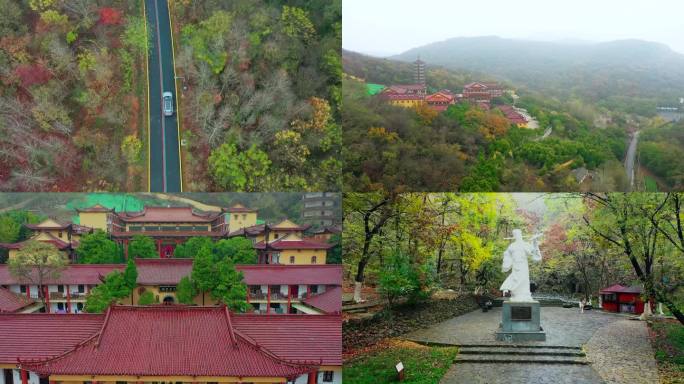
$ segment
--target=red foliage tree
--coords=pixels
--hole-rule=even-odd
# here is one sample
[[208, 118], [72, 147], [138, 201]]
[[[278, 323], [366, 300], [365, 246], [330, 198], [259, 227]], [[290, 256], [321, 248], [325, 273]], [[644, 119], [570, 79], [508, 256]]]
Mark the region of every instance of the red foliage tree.
[[48, 69], [43, 66], [39, 64], [23, 64], [18, 66], [15, 70], [15, 75], [20, 79], [22, 86], [26, 88], [37, 84], [39, 85], [47, 82], [51, 79], [52, 75]]
[[100, 15], [99, 21], [101, 24], [108, 25], [120, 25], [122, 22], [122, 12], [117, 9], [109, 7], [104, 7], [99, 10], [99, 17]]

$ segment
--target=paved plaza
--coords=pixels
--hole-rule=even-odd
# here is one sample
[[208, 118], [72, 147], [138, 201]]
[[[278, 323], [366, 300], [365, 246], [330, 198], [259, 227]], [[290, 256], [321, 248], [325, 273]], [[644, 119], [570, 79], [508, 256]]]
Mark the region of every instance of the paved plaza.
[[[657, 369], [648, 337], [646, 322], [631, 320], [625, 316], [597, 311], [586, 311], [582, 313], [576, 308], [542, 307], [541, 322], [547, 336], [545, 342], [527, 342], [515, 344], [534, 347], [581, 347], [586, 353], [586, 364], [510, 363], [455, 363], [442, 380], [443, 384], [469, 383], [478, 384], [518, 383], [541, 384], [551, 383], [624, 384], [658, 383]], [[462, 346], [487, 345], [508, 345], [495, 340], [494, 335], [501, 320], [501, 308], [495, 308], [489, 312], [475, 311], [408, 334], [403, 338], [422, 343], [448, 344]]]

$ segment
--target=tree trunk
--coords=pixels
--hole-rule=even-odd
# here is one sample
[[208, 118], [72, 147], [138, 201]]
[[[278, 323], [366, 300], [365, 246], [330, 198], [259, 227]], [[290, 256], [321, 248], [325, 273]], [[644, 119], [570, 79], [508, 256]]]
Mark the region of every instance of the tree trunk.
[[[368, 256], [360, 260], [358, 264], [356, 278], [355, 276], [355, 280], [354, 301], [358, 303], [363, 301], [361, 295], [361, 291], [363, 286], [364, 278], [365, 280], [364, 271], [368, 261]], [[365, 245], [364, 248], [365, 250]]]

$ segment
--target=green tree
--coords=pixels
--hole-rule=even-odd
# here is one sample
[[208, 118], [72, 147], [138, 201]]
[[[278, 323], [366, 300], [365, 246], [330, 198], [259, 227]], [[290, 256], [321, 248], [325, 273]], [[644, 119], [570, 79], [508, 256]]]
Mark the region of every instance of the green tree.
[[209, 170], [215, 183], [222, 189], [236, 191], [254, 191], [259, 189], [262, 185], [262, 180], [268, 173], [271, 162], [265, 152], [252, 145], [247, 151], [239, 151], [237, 147], [234, 143], [225, 143], [213, 150], [209, 157]]
[[197, 24], [188, 24], [182, 28], [183, 43], [192, 47], [195, 58], [209, 65], [213, 73], [218, 74], [222, 71], [226, 64], [228, 56], [224, 48], [225, 42], [225, 35], [229, 30], [232, 24], [233, 15], [225, 11], [216, 11], [207, 19]]
[[112, 304], [122, 299], [129, 297], [132, 293], [133, 288], [130, 287], [126, 274], [119, 271], [113, 271], [105, 277], [103, 283], [92, 289], [86, 300], [85, 311], [91, 313], [102, 313]]
[[138, 275], [137, 268], [135, 262], [133, 258], [129, 258], [125, 269], [123, 275], [125, 283], [128, 288], [132, 290], [136, 288], [137, 284], [137, 279]]
[[140, 296], [138, 300], [138, 305], [143, 305], [141, 306], [154, 304], [156, 302], [154, 294], [150, 291], [144, 291]]
[[211, 297], [219, 302], [224, 304], [231, 310], [239, 312], [244, 312], [251, 306], [246, 302], [247, 293], [247, 289], [246, 285], [243, 281], [243, 273], [237, 271], [233, 262], [227, 259], [218, 262], [215, 274], [215, 283], [211, 290]]
[[342, 264], [342, 237], [339, 233], [334, 235], [332, 235], [328, 242], [328, 243], [333, 245], [333, 247], [329, 249], [327, 255], [326, 260], [326, 264]]
[[216, 282], [215, 279], [215, 264], [211, 246], [203, 246], [194, 257], [191, 275], [191, 279], [198, 291], [202, 296], [202, 305], [204, 305], [204, 295], [206, 292], [210, 292]]
[[202, 247], [207, 246], [211, 247], [214, 244], [211, 238], [204, 236], [199, 237], [193, 237], [189, 239], [183, 243], [176, 246], [174, 250], [174, 258], [194, 258], [198, 252]]
[[380, 293], [384, 295], [388, 301], [390, 309], [394, 307], [397, 299], [404, 297], [409, 297], [416, 296], [421, 289], [418, 274], [413, 269], [407, 256], [400, 253], [393, 254], [379, 274], [379, 287]]
[[236, 264], [256, 264], [257, 259], [257, 255], [252, 243], [250, 240], [244, 237], [235, 237], [233, 238], [220, 240], [214, 244], [214, 253], [216, 261], [229, 260]]
[[145, 54], [149, 46], [150, 35], [146, 29], [144, 20], [142, 17], [134, 16], [127, 17], [125, 29], [122, 36], [122, 40], [123, 44], [136, 54], [140, 56]]
[[136, 164], [141, 160], [142, 142], [138, 139], [136, 135], [127, 135], [124, 139], [121, 145], [121, 150], [126, 160], [130, 164]]
[[135, 235], [132, 239], [128, 246], [128, 258], [158, 258], [159, 256], [155, 243], [153, 239], [147, 236], [141, 235]]
[[57, 279], [68, 262], [67, 257], [52, 244], [31, 240], [24, 245], [8, 263], [10, 274], [19, 280], [24, 281], [38, 286], [39, 296], [44, 306], [45, 304], [44, 282], [49, 279]]
[[104, 231], [98, 229], [93, 233], [84, 235], [80, 241], [79, 246], [76, 250], [79, 263], [86, 264], [107, 264], [118, 263], [122, 260], [121, 255], [121, 250], [114, 241], [112, 241]]
[[282, 11], [281, 20], [285, 34], [290, 37], [300, 39], [305, 42], [309, 42], [315, 35], [316, 31], [314, 26], [310, 19], [307, 11], [297, 7], [284, 6]]
[[180, 303], [189, 305], [194, 304], [194, 298], [197, 294], [195, 287], [189, 276], [184, 276], [180, 281], [177, 286], [176, 291], [176, 295]]

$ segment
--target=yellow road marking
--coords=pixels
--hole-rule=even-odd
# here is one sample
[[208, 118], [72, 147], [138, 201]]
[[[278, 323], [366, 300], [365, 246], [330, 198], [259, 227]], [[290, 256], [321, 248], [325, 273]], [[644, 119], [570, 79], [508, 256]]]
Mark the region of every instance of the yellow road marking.
[[178, 91], [178, 86], [176, 77], [175, 64], [175, 46], [174, 42], [173, 35], [174, 34], [172, 21], [171, 10], [172, 0], [168, 0], [167, 3], [167, 10], [169, 14], [170, 33], [171, 37], [172, 45], [172, 62], [174, 78], [174, 84], [176, 92], [176, 99], [175, 97], [176, 105], [177, 130], [179, 165], [179, 169], [180, 191], [183, 192], [183, 179], [182, 164], [181, 145], [180, 122], [181, 116], [178, 102], [180, 93]]
[[143, 15], [145, 27], [146, 35], [146, 50], [145, 54], [146, 74], [147, 96], [147, 117], [148, 149], [147, 153], [148, 163], [148, 192], [151, 192], [151, 147], [150, 140], [151, 142], [150, 123], [150, 108], [149, 69], [149, 38], [150, 38], [147, 24], [147, 20], [145, 4], [145, 0], [143, 0]]

